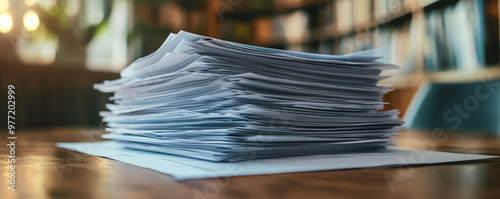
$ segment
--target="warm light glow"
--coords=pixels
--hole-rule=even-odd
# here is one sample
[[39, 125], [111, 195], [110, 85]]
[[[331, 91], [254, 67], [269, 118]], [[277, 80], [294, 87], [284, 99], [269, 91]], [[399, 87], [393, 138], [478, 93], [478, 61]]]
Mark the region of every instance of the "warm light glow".
[[37, 1], [38, 0], [24, 0], [24, 2], [27, 6], [31, 6], [35, 4]]
[[29, 31], [33, 31], [35, 30], [39, 27], [40, 23], [38, 15], [33, 11], [27, 11], [24, 15], [23, 20], [25, 29]]
[[4, 33], [8, 33], [12, 28], [12, 19], [11, 15], [7, 13], [2, 13], [4, 14], [0, 14], [0, 32]]
[[66, 13], [68, 17], [73, 17], [77, 15], [78, 14], [80, 1], [73, 0], [71, 1], [67, 1], [66, 8]]
[[2, 12], [7, 11], [7, 10], [9, 7], [9, 2], [6, 0], [0, 0], [0, 12]]
[[[56, 5], [58, 1], [59, 0], [29, 0], [31, 1], [35, 1], [38, 6], [44, 10], [48, 12], [56, 6]], [[78, 1], [76, 0], [66, 0], [69, 1]], [[92, 0], [90, 1], [94, 1], [96, 0]]]

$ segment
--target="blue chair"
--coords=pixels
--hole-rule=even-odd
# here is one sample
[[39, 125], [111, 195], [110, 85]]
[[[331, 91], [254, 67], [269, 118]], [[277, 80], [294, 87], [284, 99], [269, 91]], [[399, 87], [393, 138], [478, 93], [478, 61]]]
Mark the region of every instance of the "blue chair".
[[426, 83], [421, 86], [415, 95], [404, 117], [406, 127], [412, 129], [428, 129], [439, 128], [447, 130], [462, 131], [474, 131], [500, 133], [500, 80], [484, 80], [486, 81], [467, 83]]

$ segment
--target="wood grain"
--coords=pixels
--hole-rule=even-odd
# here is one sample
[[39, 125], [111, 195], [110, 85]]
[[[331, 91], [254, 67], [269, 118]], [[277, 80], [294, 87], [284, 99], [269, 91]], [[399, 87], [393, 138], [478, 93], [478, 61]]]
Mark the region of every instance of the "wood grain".
[[[396, 168], [359, 169], [238, 177], [184, 181], [174, 181], [170, 176], [128, 164], [108, 159], [88, 155], [55, 147], [55, 142], [100, 141], [100, 131], [81, 128], [64, 129], [32, 130], [18, 133], [16, 161], [16, 192], [8, 191], [6, 179], [0, 181], [0, 198], [16, 199], [35, 198], [39, 199], [50, 198], [144, 198], [233, 198], [237, 199], [266, 198], [425, 198], [498, 198], [500, 194], [500, 158], [487, 160], [433, 165], [429, 166], [416, 166]], [[436, 139], [431, 132], [404, 131], [398, 138], [400, 147], [465, 153], [500, 155], [500, 140], [498, 135], [474, 133], [443, 133], [444, 139]], [[0, 163], [4, 179], [8, 178], [7, 149], [4, 144], [0, 151]], [[396, 181], [391, 188], [387, 180], [387, 176], [395, 177]]]

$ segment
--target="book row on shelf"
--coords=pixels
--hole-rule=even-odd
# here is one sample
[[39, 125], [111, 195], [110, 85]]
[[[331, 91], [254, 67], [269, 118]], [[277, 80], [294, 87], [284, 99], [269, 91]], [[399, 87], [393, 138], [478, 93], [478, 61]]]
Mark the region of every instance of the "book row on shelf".
[[[204, 16], [209, 17], [205, 7], [187, 8], [178, 1], [155, 6], [151, 5], [144, 10], [145, 4], [136, 4], [135, 13], [138, 17], [137, 24], [143, 24], [138, 29], [148, 24], [152, 26], [151, 30], [161, 29], [156, 37], [152, 35], [150, 29], [142, 28], [149, 33], [143, 39], [154, 40], [158, 42], [144, 41], [140, 45], [155, 44], [164, 39], [165, 28], [172, 30], [188, 30], [201, 34], [207, 34], [206, 29], [216, 29], [214, 36], [233, 41], [261, 46], [316, 53], [331, 54], [346, 54], [375, 48], [377, 53], [384, 56], [384, 62], [400, 65], [402, 69], [387, 75], [395, 75], [400, 79], [419, 82], [430, 78], [427, 74], [441, 74], [441, 71], [481, 71], [499, 65], [499, 33], [498, 0], [360, 0], [276, 0], [270, 1], [260, 0], [236, 1], [216, 0], [213, 6], [216, 12], [212, 13], [217, 20], [216, 26], [210, 25], [204, 22]], [[157, 46], [150, 46], [142, 49], [152, 49]], [[139, 54], [143, 54], [150, 50], [142, 50]], [[149, 11], [156, 10], [157, 15]], [[210, 1], [204, 6], [210, 6]]]
[[462, 70], [474, 69], [498, 63], [498, 26], [498, 15], [490, 7], [497, 0], [457, 1], [403, 1], [381, 0], [336, 0], [285, 12], [243, 20], [239, 19], [235, 20], [226, 19], [220, 23], [221, 37], [237, 41], [246, 42], [250, 41], [254, 44], [291, 50], [330, 54], [345, 54], [375, 48], [381, 48], [375, 53], [382, 53], [385, 57], [383, 61], [403, 66], [397, 73], [411, 74], [417, 72], [432, 72], [457, 69]]
[[[385, 23], [396, 17], [411, 13], [411, 11], [439, 2], [435, 0], [423, 0], [419, 1], [405, 0], [328, 0], [319, 1], [283, 0], [274, 0], [274, 12], [270, 13], [256, 10], [253, 15], [247, 14], [251, 11], [234, 9], [226, 19], [221, 21], [221, 28], [222, 36], [231, 38], [237, 40], [248, 40], [253, 38], [257, 43], [267, 43], [271, 42], [278, 43], [284, 42], [293, 43], [298, 43], [314, 36], [333, 36], [344, 35], [354, 31], [363, 30]], [[309, 33], [314, 31], [318, 32], [318, 35]], [[253, 30], [254, 34], [244, 30]], [[269, 30], [274, 34], [265, 34]]]

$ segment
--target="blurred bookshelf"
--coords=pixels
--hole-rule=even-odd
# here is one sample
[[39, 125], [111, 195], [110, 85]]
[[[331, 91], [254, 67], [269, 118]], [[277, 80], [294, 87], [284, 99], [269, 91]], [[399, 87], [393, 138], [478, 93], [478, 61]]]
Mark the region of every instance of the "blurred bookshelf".
[[[245, 10], [234, 10], [219, 22], [220, 35], [223, 38], [235, 41], [269, 47], [326, 54], [344, 54], [377, 48], [381, 48], [379, 54], [386, 56], [382, 61], [399, 65], [403, 69], [390, 74], [397, 76], [384, 81], [398, 87], [398, 82], [402, 82], [403, 87], [412, 86], [411, 79], [419, 80], [438, 79], [439, 75], [453, 76], [454, 72], [441, 73], [441, 71], [449, 71], [456, 70], [456, 73], [481, 71], [491, 68], [497, 68], [499, 59], [498, 8], [498, 0], [481, 0], [475, 1], [461, 0], [423, 0], [419, 1], [407, 0], [313, 0], [309, 1], [295, 0], [276, 0], [268, 4], [266, 8], [260, 8], [263, 12], [249, 10], [248, 6], [242, 6]], [[238, 31], [242, 29], [251, 31]]]
[[[51, 47], [54, 52], [43, 62], [39, 57], [47, 56], [40, 49], [47, 49], [44, 43], [40, 43], [40, 47], [27, 53], [20, 47], [32, 45], [29, 42], [25, 45], [18, 35], [27, 32], [19, 26], [14, 26], [11, 32], [0, 38], [1, 43], [6, 48], [0, 48], [0, 52], [10, 55], [17, 51], [18, 56], [2, 56], [3, 61], [15, 62], [14, 58], [22, 59], [26, 55], [34, 54], [34, 59], [27, 64], [63, 65], [98, 70], [118, 72], [129, 62], [153, 52], [162, 44], [169, 32], [175, 32], [182, 30], [232, 41], [274, 48], [326, 54], [346, 54], [376, 48], [375, 55], [385, 56], [381, 61], [401, 66], [401, 70], [386, 73], [395, 76], [381, 83], [404, 88], [417, 86], [424, 80], [453, 79], [458, 82], [460, 75], [465, 71], [469, 74], [484, 73], [480, 71], [495, 70], [499, 65], [499, 11], [498, 0], [297, 0], [122, 0], [104, 1], [96, 5], [79, 0], [61, 0], [59, 6], [55, 4], [49, 9], [45, 9], [43, 2], [29, 6], [19, 2], [10, 1], [13, 8], [19, 8], [20, 14], [13, 11], [14, 23], [24, 10], [36, 10], [42, 21], [38, 30], [26, 33], [28, 40], [37, 35], [46, 35], [51, 31], [51, 38], [56, 38]], [[81, 6], [73, 15], [66, 14], [75, 6]], [[102, 16], [98, 21], [92, 22], [97, 15]], [[96, 63], [95, 67], [88, 67], [89, 63]], [[118, 26], [112, 24], [125, 21]], [[52, 14], [57, 17], [46, 17]]]
[[[384, 74], [393, 76], [380, 83], [394, 86], [395, 90], [385, 96], [385, 100], [391, 102], [386, 109], [399, 108], [403, 114], [418, 86], [427, 81], [438, 82], [461, 82], [500, 78], [499, 51], [499, 11], [498, 0], [331, 0], [274, 0], [264, 6], [252, 10], [250, 6], [243, 6], [241, 10], [236, 9], [225, 15], [224, 20], [219, 21], [219, 36], [228, 40], [268, 47], [299, 51], [327, 54], [344, 54], [373, 49], [375, 54], [385, 56], [380, 61], [399, 65], [402, 69]], [[249, 0], [244, 3], [259, 5], [260, 0]]]

